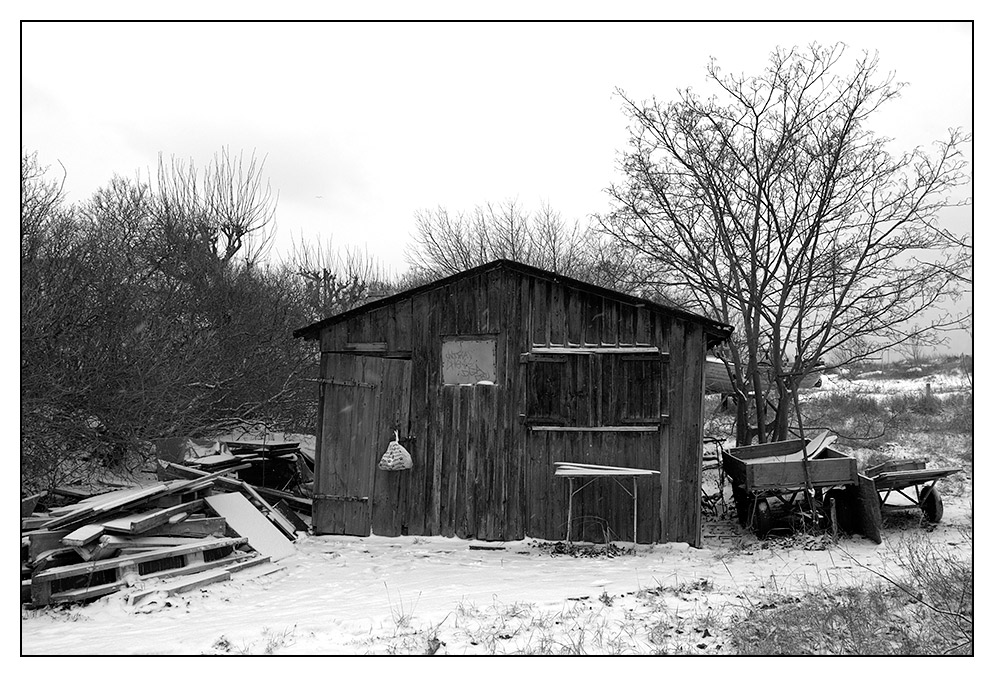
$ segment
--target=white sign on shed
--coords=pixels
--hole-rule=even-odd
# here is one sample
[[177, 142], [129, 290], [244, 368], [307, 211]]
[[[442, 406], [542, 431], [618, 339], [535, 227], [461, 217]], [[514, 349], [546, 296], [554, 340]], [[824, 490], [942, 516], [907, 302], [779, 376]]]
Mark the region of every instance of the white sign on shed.
[[442, 339], [442, 376], [444, 385], [458, 385], [475, 384], [479, 382], [497, 382], [496, 365], [496, 339], [466, 339], [455, 337]]

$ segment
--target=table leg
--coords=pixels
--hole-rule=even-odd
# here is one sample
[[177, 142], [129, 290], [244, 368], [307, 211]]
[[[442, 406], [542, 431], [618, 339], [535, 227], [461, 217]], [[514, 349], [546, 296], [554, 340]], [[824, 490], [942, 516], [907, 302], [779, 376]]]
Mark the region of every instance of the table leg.
[[572, 510], [572, 505], [574, 480], [571, 476], [569, 479], [569, 495], [566, 540], [567, 544], [571, 543], [571, 532]]

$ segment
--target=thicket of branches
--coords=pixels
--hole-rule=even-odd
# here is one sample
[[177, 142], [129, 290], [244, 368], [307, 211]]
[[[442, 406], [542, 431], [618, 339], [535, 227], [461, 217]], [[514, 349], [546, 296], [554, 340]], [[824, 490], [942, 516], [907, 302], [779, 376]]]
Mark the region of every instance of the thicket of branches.
[[[315, 405], [314, 386], [306, 380], [317, 365], [313, 344], [292, 338], [292, 330], [361, 302], [373, 271], [356, 260], [321, 261], [301, 245], [285, 265], [267, 265], [264, 255], [277, 201], [262, 176], [263, 162], [222, 152], [202, 170], [189, 163], [160, 158], [155, 180], [116, 178], [81, 204], [67, 204], [61, 181], [52, 178], [30, 153], [21, 162], [21, 468], [24, 487], [45, 488], [103, 466], [142, 462], [145, 440], [176, 435], [208, 435], [260, 423], [290, 431], [311, 431]], [[322, 286], [321, 275], [352, 279], [354, 289], [348, 293]]]
[[545, 204], [533, 212], [526, 211], [514, 199], [498, 203], [487, 203], [468, 212], [452, 213], [444, 207], [415, 213], [415, 234], [407, 257], [411, 268], [403, 283], [414, 285], [454, 274], [497, 259], [509, 259], [602, 286], [629, 293], [644, 290], [635, 271], [635, 256], [614, 240], [576, 222], [570, 223], [556, 210]]
[[734, 326], [737, 331], [722, 351], [736, 392], [738, 444], [783, 439], [787, 434], [797, 384], [829, 358], [856, 361], [912, 339], [922, 345], [937, 339], [936, 330], [960, 325], [966, 318], [939, 312], [969, 284], [972, 252], [968, 242], [942, 227], [941, 210], [958, 205], [953, 189], [969, 181], [963, 150], [971, 136], [954, 129], [930, 150], [919, 148], [893, 155], [889, 140], [871, 130], [872, 115], [898, 97], [902, 86], [878, 70], [877, 58], [864, 53], [848, 71], [843, 66], [844, 47], [812, 46], [806, 50], [775, 50], [765, 71], [754, 77], [725, 74], [712, 62], [706, 78], [715, 95], [706, 99], [691, 89], [680, 91], [674, 102], [638, 101], [621, 94], [630, 123], [630, 146], [623, 159], [624, 182], [609, 189], [616, 208], [600, 220], [604, 229], [639, 255], [640, 266], [652, 274], [647, 280], [708, 315]]

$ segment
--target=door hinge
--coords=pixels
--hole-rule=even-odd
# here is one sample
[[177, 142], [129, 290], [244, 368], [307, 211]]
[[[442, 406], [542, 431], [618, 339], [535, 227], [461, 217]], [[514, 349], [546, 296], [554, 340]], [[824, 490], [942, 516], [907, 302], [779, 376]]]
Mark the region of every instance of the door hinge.
[[306, 379], [307, 381], [314, 382], [324, 385], [334, 385], [350, 387], [361, 387], [373, 389], [378, 388], [377, 384], [359, 381], [343, 379]]
[[335, 501], [354, 502], [365, 502], [369, 500], [369, 497], [349, 496], [322, 494], [314, 494], [312, 498], [315, 499]]

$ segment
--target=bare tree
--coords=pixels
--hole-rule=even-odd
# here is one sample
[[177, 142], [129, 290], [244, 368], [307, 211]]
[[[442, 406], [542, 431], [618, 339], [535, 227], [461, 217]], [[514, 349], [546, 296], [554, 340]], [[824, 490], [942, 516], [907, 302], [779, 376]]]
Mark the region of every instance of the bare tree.
[[[762, 442], [786, 437], [793, 394], [803, 378], [821, 366], [826, 355], [843, 346], [850, 347], [849, 360], [856, 360], [913, 338], [934, 340], [936, 330], [959, 325], [964, 318], [934, 312], [960, 293], [972, 253], [938, 222], [943, 210], [960, 204], [950, 194], [969, 179], [961, 149], [971, 136], [955, 129], [930, 152], [918, 148], [893, 156], [888, 149], [890, 140], [873, 132], [867, 122], [882, 106], [897, 99], [903, 85], [878, 73], [878, 58], [864, 53], [850, 72], [842, 72], [843, 45], [774, 51], [765, 72], [755, 77], [728, 75], [712, 62], [707, 69], [708, 83], [717, 93], [708, 99], [683, 89], [674, 102], [637, 102], [619, 91], [631, 123], [630, 146], [623, 159], [624, 183], [610, 187], [615, 211], [599, 219], [603, 229], [640, 254], [655, 283], [688, 304], [736, 328], [735, 338], [720, 352], [728, 366], [738, 400], [736, 425], [739, 444], [748, 443], [754, 431]], [[772, 421], [765, 420], [768, 408], [776, 412]]]
[[337, 248], [330, 238], [323, 242], [308, 242], [302, 238], [293, 244], [292, 250], [284, 266], [302, 285], [301, 294], [303, 305], [307, 308], [311, 322], [346, 311], [367, 301], [370, 297], [392, 292], [396, 287], [382, 267], [368, 252], [351, 247]]
[[568, 223], [561, 213], [544, 203], [533, 214], [524, 210], [513, 199], [497, 204], [489, 203], [477, 207], [470, 213], [451, 213], [443, 207], [415, 213], [416, 229], [413, 246], [407, 255], [412, 268], [408, 276], [411, 280], [425, 281], [450, 275], [501, 258], [513, 260], [600, 285], [630, 292], [638, 290], [640, 275], [633, 274], [634, 254], [595, 230], [581, 226], [578, 222]]
[[312, 348], [292, 339], [292, 331], [311, 321], [294, 277], [266, 265], [255, 246], [271, 220], [273, 202], [254, 161], [245, 166], [224, 154], [202, 175], [188, 165], [161, 165], [157, 184], [117, 177], [80, 205], [64, 205], [60, 182], [48, 180], [33, 155], [22, 157], [21, 288], [21, 428], [22, 480], [28, 486], [50, 486], [109, 464], [141, 460], [142, 441], [161, 436], [207, 434], [258, 421], [293, 430], [307, 429], [313, 419], [311, 388], [304, 378], [314, 366]]

